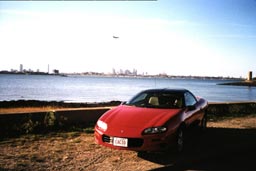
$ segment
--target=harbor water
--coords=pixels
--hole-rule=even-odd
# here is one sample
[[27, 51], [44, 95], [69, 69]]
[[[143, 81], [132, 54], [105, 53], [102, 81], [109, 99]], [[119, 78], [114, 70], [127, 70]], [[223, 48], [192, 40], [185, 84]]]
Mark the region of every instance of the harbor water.
[[46, 75], [27, 75], [5, 74], [0, 74], [0, 101], [23, 100], [59, 101], [70, 102], [105, 102], [114, 100], [123, 101], [127, 101], [134, 95], [140, 91], [153, 88], [184, 88], [189, 90], [197, 96], [203, 97], [210, 102], [231, 102], [252, 101], [256, 101], [256, 87], [238, 86], [217, 85], [221, 83], [229, 82], [233, 80], [187, 79], [155, 78], [148, 78], [144, 77], [140, 78], [128, 77], [111, 77], [89, 76], [70, 76], [66, 77]]

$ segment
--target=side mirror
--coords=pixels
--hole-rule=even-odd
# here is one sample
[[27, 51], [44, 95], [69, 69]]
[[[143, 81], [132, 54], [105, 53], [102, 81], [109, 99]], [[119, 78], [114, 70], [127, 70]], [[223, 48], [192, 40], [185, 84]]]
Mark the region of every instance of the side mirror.
[[187, 106], [188, 111], [191, 111], [196, 109], [195, 105], [189, 105], [191, 106]]

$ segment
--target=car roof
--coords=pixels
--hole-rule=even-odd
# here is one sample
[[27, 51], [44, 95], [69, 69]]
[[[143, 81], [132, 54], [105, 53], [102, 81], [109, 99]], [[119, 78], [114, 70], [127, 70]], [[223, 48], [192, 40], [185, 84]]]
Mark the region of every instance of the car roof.
[[178, 89], [164, 88], [159, 88], [155, 89], [148, 89], [141, 92], [161, 92], [176, 93], [181, 93], [190, 92], [186, 89]]

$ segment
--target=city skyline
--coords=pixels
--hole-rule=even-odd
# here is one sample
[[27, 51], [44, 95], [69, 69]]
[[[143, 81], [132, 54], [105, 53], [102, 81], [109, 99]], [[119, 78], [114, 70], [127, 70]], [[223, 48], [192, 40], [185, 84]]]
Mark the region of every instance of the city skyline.
[[213, 1], [193, 0], [162, 0], [160, 1], [109, 1], [105, 2], [87, 1], [58, 1], [52, 2], [48, 1], [34, 2], [28, 1], [0, 2], [0, 55], [1, 59], [0, 70], [8, 70], [23, 64], [33, 70], [46, 71], [48, 64], [64, 73], [78, 72], [77, 73], [90, 71], [107, 73], [112, 72], [112, 68], [133, 70], [135, 67], [138, 72], [146, 72], [151, 75], [162, 73], [170, 75], [223, 76], [238, 77], [247, 77], [248, 71], [256, 71], [256, 66], [254, 62], [256, 54], [255, 50], [256, 44], [256, 1], [250, 0], [217, 0]]
[[180, 78], [186, 78], [197, 79], [195, 78], [202, 79], [244, 79], [248, 80], [251, 79], [255, 79], [254, 74], [253, 76], [253, 71], [248, 71], [246, 76], [244, 77], [221, 76], [209, 76], [189, 75], [171, 75], [166, 73], [162, 73], [150, 74], [146, 71], [139, 71], [135, 68], [131, 69], [114, 68], [113, 67], [111, 72], [101, 72], [93, 71], [73, 72], [62, 72], [58, 69], [54, 69], [50, 70], [50, 66], [48, 63], [47, 68], [48, 69], [42, 70], [38, 70], [40, 69], [33, 70], [28, 67], [28, 68], [22, 64], [21, 64], [16, 68], [12, 68], [8, 70], [0, 70], [0, 74], [21, 74], [42, 75], [59, 75], [63, 76], [74, 75], [80, 75], [109, 76], [122, 76], [141, 77], [139, 76], [146, 77], [159, 77]]
[[[12, 68], [5, 70], [0, 70], [0, 72], [10, 72], [14, 73], [31, 72], [51, 73], [55, 73], [57, 71], [62, 74], [76, 74], [74, 73], [80, 74], [78, 73], [76, 72], [72, 72], [66, 73], [62, 72], [57, 69], [52, 69], [51, 71], [50, 66], [50, 64], [49, 64], [44, 68], [48, 68], [42, 70], [38, 69], [34, 70], [29, 67], [27, 67], [23, 64], [19, 64], [19, 68]], [[134, 68], [130, 70], [131, 69], [123, 68], [112, 68], [111, 71], [105, 72], [101, 72], [101, 74], [111, 74], [116, 75], [120, 74], [131, 75], [147, 75], [147, 71], [142, 71], [139, 73], [137, 69]], [[85, 70], [79, 73], [82, 74], [80, 73], [98, 73], [100, 72], [94, 71], [87, 71]], [[155, 75], [164, 74], [166, 73], [159, 73]]]

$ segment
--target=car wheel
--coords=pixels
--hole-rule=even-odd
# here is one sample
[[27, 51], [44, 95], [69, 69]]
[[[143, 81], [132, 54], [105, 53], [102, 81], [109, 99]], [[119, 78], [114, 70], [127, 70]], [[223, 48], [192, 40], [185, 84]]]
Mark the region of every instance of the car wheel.
[[145, 151], [139, 151], [138, 153], [137, 151], [137, 156], [142, 158], [147, 157], [148, 153]]
[[181, 153], [184, 149], [184, 128], [179, 128], [177, 132], [176, 145], [176, 149], [178, 153]]

